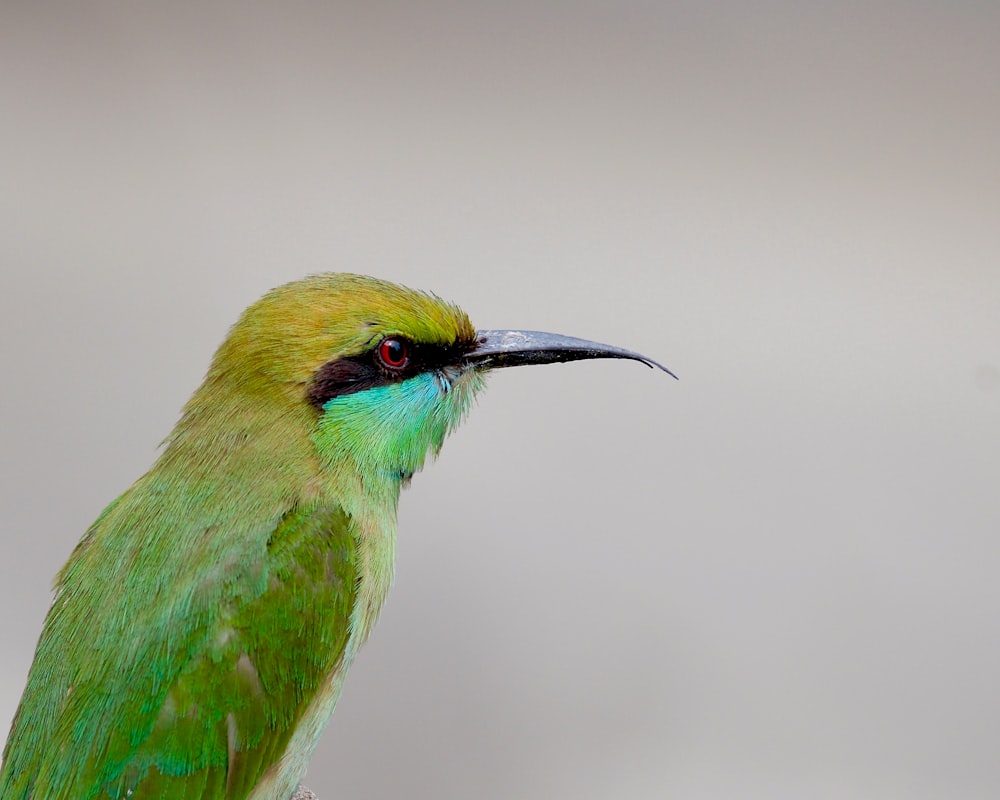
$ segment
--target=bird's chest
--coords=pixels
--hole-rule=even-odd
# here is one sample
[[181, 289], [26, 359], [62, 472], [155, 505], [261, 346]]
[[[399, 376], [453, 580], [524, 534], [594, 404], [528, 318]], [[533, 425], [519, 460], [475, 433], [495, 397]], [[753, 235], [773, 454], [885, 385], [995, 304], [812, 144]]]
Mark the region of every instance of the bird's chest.
[[350, 621], [350, 634], [345, 653], [345, 666], [349, 665], [357, 651], [367, 638], [378, 617], [393, 582], [396, 548], [396, 535], [394, 508], [391, 514], [379, 515], [358, 519], [355, 531], [357, 547], [356, 553], [358, 580], [357, 594]]
[[248, 800], [273, 800], [289, 797], [297, 786], [321, 734], [338, 700], [346, 673], [360, 647], [371, 632], [392, 583], [395, 555], [395, 506], [387, 514], [352, 513], [352, 535], [355, 541], [355, 554], [357, 577], [357, 592], [350, 616], [348, 640], [342, 657], [326, 678], [305, 710], [283, 756], [254, 789]]

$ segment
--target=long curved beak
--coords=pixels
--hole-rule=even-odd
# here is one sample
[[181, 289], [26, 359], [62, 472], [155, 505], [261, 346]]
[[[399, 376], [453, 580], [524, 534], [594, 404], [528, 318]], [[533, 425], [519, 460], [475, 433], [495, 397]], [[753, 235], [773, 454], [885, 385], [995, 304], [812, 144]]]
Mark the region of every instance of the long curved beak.
[[676, 375], [663, 365], [641, 354], [613, 346], [568, 336], [536, 331], [504, 330], [485, 330], [477, 332], [477, 344], [463, 356], [462, 362], [480, 369], [487, 369], [603, 358], [618, 358], [638, 361], [652, 368], [658, 368], [676, 379]]

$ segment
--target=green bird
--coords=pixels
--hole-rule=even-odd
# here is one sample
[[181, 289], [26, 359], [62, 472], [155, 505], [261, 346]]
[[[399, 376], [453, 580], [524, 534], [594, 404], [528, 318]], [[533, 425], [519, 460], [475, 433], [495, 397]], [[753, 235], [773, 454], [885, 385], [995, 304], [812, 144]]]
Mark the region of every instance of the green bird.
[[287, 800], [294, 792], [341, 691], [346, 672], [377, 619], [393, 578], [399, 492], [460, 421], [491, 369], [596, 358], [626, 358], [668, 370], [638, 353], [574, 338], [532, 331], [476, 331], [463, 311], [437, 297], [367, 277], [325, 273], [279, 287], [248, 308], [226, 337], [153, 467], [99, 515], [56, 578], [54, 597], [2, 758], [1, 800], [147, 800]]

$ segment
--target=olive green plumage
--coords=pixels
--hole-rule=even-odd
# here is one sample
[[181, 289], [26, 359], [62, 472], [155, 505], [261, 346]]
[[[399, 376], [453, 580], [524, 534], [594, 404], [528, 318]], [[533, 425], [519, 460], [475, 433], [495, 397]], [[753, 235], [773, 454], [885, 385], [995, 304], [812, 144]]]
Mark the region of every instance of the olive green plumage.
[[396, 510], [400, 489], [462, 419], [489, 370], [506, 366], [609, 357], [655, 363], [633, 352], [568, 337], [524, 331], [475, 331], [463, 311], [435, 297], [369, 278], [334, 274], [315, 276], [276, 289], [246, 310], [218, 350], [203, 384], [190, 399], [154, 467], [101, 513], [56, 579], [56, 591], [0, 767], [0, 800], [286, 800], [292, 794], [339, 695], [345, 673], [378, 616], [393, 577]]

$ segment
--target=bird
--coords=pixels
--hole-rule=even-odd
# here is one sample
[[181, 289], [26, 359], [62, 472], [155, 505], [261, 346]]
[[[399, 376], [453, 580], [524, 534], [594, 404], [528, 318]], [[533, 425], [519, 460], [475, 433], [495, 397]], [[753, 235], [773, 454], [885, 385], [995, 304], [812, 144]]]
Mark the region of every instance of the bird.
[[244, 311], [216, 352], [203, 382], [190, 398], [152, 467], [96, 517], [55, 579], [54, 595], [2, 756], [0, 800], [287, 800], [293, 795], [341, 692], [344, 676], [379, 615], [394, 575], [397, 505], [401, 490], [464, 417], [489, 372], [500, 368], [600, 358], [630, 359], [674, 374], [643, 354], [582, 339], [535, 331], [476, 330], [462, 309], [433, 295], [366, 276], [326, 272], [277, 287]]

